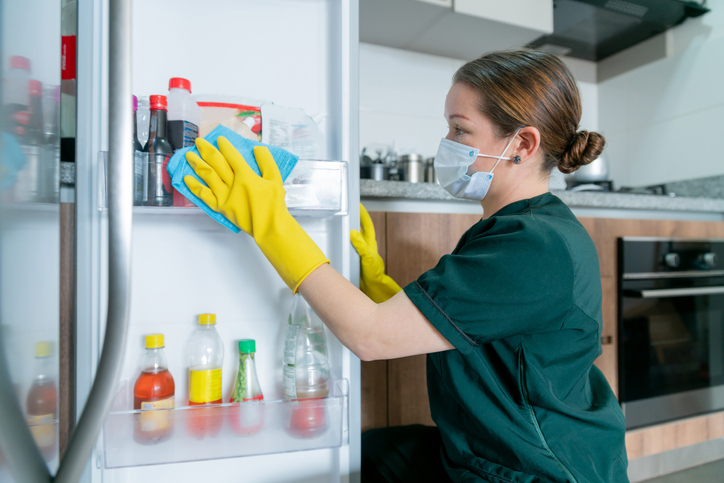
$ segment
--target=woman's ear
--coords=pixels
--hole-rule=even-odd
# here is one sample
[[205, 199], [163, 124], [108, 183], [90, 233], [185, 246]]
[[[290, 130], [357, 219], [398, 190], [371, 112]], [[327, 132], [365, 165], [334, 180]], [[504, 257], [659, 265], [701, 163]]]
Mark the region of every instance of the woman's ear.
[[522, 163], [524, 162], [532, 157], [539, 149], [541, 137], [538, 129], [531, 126], [526, 126], [519, 131], [517, 135], [519, 141], [517, 146], [511, 156], [519, 155]]

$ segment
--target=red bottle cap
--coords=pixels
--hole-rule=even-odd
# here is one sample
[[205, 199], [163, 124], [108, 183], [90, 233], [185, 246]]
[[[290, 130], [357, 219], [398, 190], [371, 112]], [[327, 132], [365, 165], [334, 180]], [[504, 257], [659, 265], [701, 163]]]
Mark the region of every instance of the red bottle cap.
[[30, 61], [28, 58], [20, 56], [12, 56], [10, 59], [10, 68], [16, 68], [23, 69], [29, 72], [31, 71], [31, 66]]
[[166, 96], [162, 95], [150, 95], [150, 110], [167, 110], [167, 100]]
[[180, 88], [185, 89], [191, 92], [191, 85], [190, 81], [184, 78], [176, 77], [170, 79], [169, 84], [169, 90], [173, 88]]
[[37, 97], [41, 97], [42, 95], [42, 84], [40, 81], [36, 80], [30, 80], [29, 83], [29, 90], [30, 96]]

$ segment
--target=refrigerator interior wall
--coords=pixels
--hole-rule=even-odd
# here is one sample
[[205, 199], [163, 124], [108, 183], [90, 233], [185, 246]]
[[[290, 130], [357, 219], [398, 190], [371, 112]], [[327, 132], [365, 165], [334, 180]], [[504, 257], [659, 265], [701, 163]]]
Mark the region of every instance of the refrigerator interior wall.
[[[167, 94], [169, 77], [185, 77], [191, 81], [193, 94], [229, 95], [268, 100], [287, 107], [300, 107], [317, 119], [325, 135], [327, 158], [350, 162], [349, 173], [359, 169], [350, 147], [356, 148], [356, 135], [347, 130], [349, 114], [357, 108], [350, 106], [349, 71], [341, 49], [349, 44], [349, 1], [327, 0], [282, 0], [264, 1], [219, 0], [204, 2], [185, 0], [134, 1], [133, 10], [133, 91], [136, 96]], [[139, 373], [145, 334], [163, 332], [170, 370], [176, 382], [176, 407], [188, 404], [187, 345], [199, 313], [216, 313], [217, 329], [224, 343], [223, 402], [228, 402], [238, 364], [237, 340], [256, 339], [256, 365], [265, 401], [281, 399], [282, 344], [292, 299], [291, 293], [248, 235], [233, 233], [206, 216], [158, 215], [146, 208], [134, 210], [131, 312], [128, 344], [119, 387], [112, 410], [132, 409], [132, 386]], [[154, 481], [197, 481], [215, 473], [223, 482], [242, 477], [249, 481], [339, 481], [350, 473], [349, 446], [281, 454], [114, 469], [102, 469], [101, 447], [95, 450], [93, 480], [107, 482]], [[301, 217], [297, 219], [342, 274], [350, 278], [349, 216]], [[359, 375], [351, 370], [353, 356], [327, 331], [330, 364], [334, 380], [348, 379], [350, 397], [359, 398]], [[106, 213], [96, 211], [101, 227], [101, 262], [97, 268], [99, 280], [107, 280]], [[104, 321], [106, 289], [103, 285], [98, 320]], [[356, 200], [349, 203], [350, 211], [357, 212], [358, 196], [355, 191]], [[350, 434], [360, 433], [358, 424], [349, 428]], [[214, 444], [209, 439], [196, 444]]]

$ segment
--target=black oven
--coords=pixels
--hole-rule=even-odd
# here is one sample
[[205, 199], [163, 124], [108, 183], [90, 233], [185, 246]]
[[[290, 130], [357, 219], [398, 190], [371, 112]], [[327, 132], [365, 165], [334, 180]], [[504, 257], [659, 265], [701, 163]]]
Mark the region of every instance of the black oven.
[[618, 239], [618, 353], [619, 397], [628, 429], [654, 424], [703, 413], [724, 409], [724, 240], [703, 240], [627, 237]]

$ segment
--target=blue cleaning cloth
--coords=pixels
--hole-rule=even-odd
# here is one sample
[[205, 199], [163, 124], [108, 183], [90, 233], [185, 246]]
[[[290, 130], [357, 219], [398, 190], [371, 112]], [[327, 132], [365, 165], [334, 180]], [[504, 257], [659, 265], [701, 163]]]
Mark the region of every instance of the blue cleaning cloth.
[[[217, 138], [223, 136], [238, 150], [249, 165], [261, 177], [261, 173], [254, 157], [253, 150], [254, 146], [266, 146], [276, 162], [283, 181], [287, 178], [300, 158], [281, 148], [250, 140], [245, 138], [226, 127], [219, 125], [203, 138], [218, 149]], [[235, 233], [242, 231], [222, 215], [213, 210], [189, 190], [184, 181], [186, 174], [194, 177], [204, 185], [207, 185], [195, 172], [188, 163], [185, 156], [188, 151], [192, 151], [201, 157], [199, 152], [195, 146], [190, 146], [177, 151], [168, 163], [167, 169], [172, 178], [172, 185], [181, 193], [215, 220]]]

